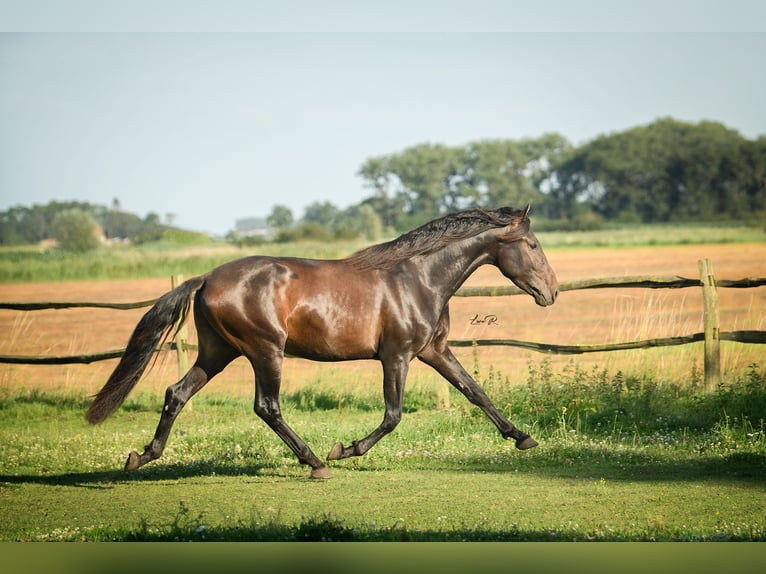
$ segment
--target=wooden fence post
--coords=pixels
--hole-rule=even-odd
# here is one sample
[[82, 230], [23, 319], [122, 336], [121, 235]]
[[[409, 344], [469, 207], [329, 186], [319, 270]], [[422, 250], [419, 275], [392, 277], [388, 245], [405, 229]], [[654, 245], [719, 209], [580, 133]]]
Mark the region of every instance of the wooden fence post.
[[[177, 332], [175, 338], [178, 372], [178, 381], [186, 374], [189, 369], [188, 329], [186, 323], [182, 322], [177, 327]], [[183, 275], [171, 275], [171, 287], [174, 289], [183, 282]], [[192, 403], [190, 399], [186, 406], [187, 411], [192, 409]]]
[[721, 379], [720, 358], [720, 332], [717, 288], [710, 259], [698, 260], [698, 267], [702, 284], [703, 300], [704, 346], [704, 373], [706, 388], [711, 389], [718, 385]]

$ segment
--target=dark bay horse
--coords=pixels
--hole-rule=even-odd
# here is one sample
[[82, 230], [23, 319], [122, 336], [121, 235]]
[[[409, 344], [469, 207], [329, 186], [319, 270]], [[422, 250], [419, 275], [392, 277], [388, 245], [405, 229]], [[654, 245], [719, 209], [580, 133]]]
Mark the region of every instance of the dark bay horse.
[[251, 363], [256, 379], [254, 410], [311, 471], [311, 478], [330, 478], [328, 467], [282, 419], [279, 400], [282, 364], [285, 354], [321, 361], [376, 359], [382, 363], [385, 412], [382, 423], [366, 437], [347, 446], [337, 442], [326, 459], [335, 460], [362, 455], [384, 436], [392, 431], [401, 420], [404, 385], [410, 363], [415, 357], [431, 366], [485, 413], [505, 438], [513, 438], [521, 451], [537, 446], [537, 442], [510, 423], [497, 409], [448, 348], [449, 316], [448, 304], [452, 295], [478, 267], [491, 263], [542, 306], [552, 305], [558, 296], [558, 281], [530, 227], [527, 209], [502, 208], [492, 211], [477, 209], [449, 215], [430, 222], [387, 243], [371, 246], [341, 260], [316, 260], [254, 256], [229, 262], [203, 275], [188, 280], [161, 297], [137, 324], [122, 358], [86, 413], [87, 421], [99, 424], [118, 408], [141, 377], [158, 345], [188, 313], [194, 293], [194, 316], [198, 337], [198, 356], [192, 368], [166, 391], [164, 406], [154, 438], [140, 455], [132, 450], [124, 468], [131, 471], [161, 456], [176, 416], [193, 395], [234, 359], [244, 354]]

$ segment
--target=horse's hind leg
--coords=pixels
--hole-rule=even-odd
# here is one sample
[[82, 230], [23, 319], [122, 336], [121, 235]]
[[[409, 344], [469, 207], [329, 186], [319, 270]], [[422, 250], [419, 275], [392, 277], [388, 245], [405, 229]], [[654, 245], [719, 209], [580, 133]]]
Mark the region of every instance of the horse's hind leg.
[[129, 454], [125, 467], [126, 471], [134, 470], [160, 457], [163, 452], [173, 424], [176, 418], [189, 399], [208, 382], [208, 375], [204, 370], [195, 364], [179, 382], [167, 388], [165, 396], [165, 400], [160, 420], [153, 439], [144, 449], [143, 453], [139, 455], [135, 450]]
[[210, 329], [209, 325], [200, 314], [195, 316], [199, 342], [199, 354], [194, 365], [180, 381], [168, 387], [166, 391], [164, 404], [160, 420], [153, 439], [144, 449], [143, 453], [139, 455], [136, 451], [132, 451], [129, 455], [125, 465], [127, 471], [134, 470], [158, 458], [162, 455], [172, 427], [176, 418], [188, 401], [228, 364], [240, 354], [225, 343]]

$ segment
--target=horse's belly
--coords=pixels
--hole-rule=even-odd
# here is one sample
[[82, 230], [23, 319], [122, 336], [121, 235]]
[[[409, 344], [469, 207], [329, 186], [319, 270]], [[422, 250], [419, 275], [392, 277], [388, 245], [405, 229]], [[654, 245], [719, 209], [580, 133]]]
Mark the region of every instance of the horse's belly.
[[373, 358], [377, 352], [377, 342], [376, 329], [362, 319], [358, 320], [351, 320], [347, 317], [335, 317], [333, 321], [326, 318], [305, 317], [300, 321], [289, 324], [285, 349], [286, 354], [324, 361], [336, 361]]
[[320, 361], [338, 361], [373, 358], [377, 351], [370, 345], [362, 344], [358, 341], [353, 341], [342, 338], [329, 338], [317, 332], [314, 337], [308, 336], [288, 339], [285, 345], [285, 354]]

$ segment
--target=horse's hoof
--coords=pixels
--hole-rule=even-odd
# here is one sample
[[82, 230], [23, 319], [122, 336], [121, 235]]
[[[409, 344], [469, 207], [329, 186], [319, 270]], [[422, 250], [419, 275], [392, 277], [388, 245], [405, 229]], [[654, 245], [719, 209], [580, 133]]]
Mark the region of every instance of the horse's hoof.
[[343, 452], [344, 448], [341, 442], [337, 442], [333, 447], [327, 457], [327, 460], [340, 460]]
[[332, 478], [332, 474], [330, 472], [328, 467], [323, 466], [316, 468], [312, 469], [310, 476], [311, 479], [327, 479]]
[[126, 462], [124, 470], [127, 471], [131, 471], [137, 469], [140, 465], [139, 458], [139, 454], [135, 451], [131, 451]]
[[528, 436], [526, 438], [516, 441], [516, 448], [520, 450], [527, 450], [538, 446], [538, 442]]

